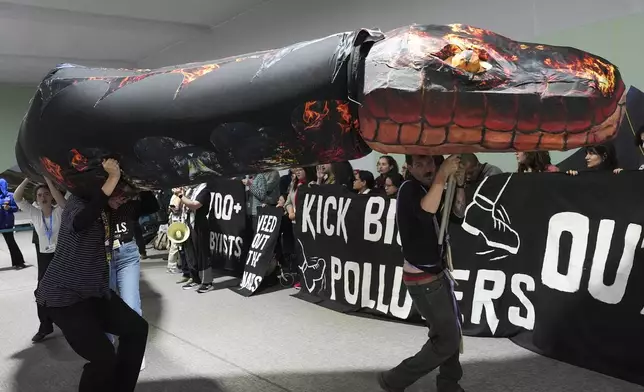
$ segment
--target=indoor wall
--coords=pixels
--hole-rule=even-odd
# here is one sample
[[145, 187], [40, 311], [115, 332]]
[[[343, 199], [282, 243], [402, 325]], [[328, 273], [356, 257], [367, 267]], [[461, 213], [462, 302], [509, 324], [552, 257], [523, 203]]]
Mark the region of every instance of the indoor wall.
[[[215, 28], [212, 35], [207, 41], [181, 42], [139, 62], [140, 67], [156, 67], [217, 58], [287, 45], [296, 42], [363, 27], [386, 30], [413, 23], [466, 23], [490, 29], [518, 40], [576, 47], [604, 57], [618, 65], [627, 85], [644, 86], [644, 77], [640, 71], [640, 37], [644, 37], [644, 2], [639, 0], [625, 0], [614, 2], [591, 0], [584, 2], [584, 8], [577, 8], [571, 4], [583, 2], [564, 2], [553, 0], [491, 0], [476, 3], [469, 0], [456, 0], [449, 2], [421, 0], [388, 1], [330, 0], [323, 2], [313, 2], [297, 0], [272, 0], [264, 3]], [[18, 128], [34, 87], [0, 86], [0, 133], [3, 141], [0, 145], [0, 171], [15, 164], [13, 149]], [[514, 154], [479, 154], [481, 159], [508, 171], [516, 169]], [[373, 154], [353, 163], [356, 168], [374, 170], [378, 154]], [[571, 152], [552, 153], [555, 164]]]
[[35, 87], [0, 85], [0, 173], [16, 164], [14, 148], [17, 135], [20, 124], [29, 104], [29, 102], [35, 91]]

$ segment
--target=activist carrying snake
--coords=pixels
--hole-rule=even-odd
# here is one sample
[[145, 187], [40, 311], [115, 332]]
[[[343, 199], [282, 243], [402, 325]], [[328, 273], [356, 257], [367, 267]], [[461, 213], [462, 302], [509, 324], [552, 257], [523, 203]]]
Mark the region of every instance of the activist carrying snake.
[[604, 142], [614, 137], [625, 111], [625, 86], [617, 68], [605, 59], [577, 49], [518, 42], [481, 28], [458, 25], [413, 25], [385, 33], [363, 30], [343, 33], [279, 49], [213, 61], [149, 70], [90, 68], [66, 64], [58, 66], [43, 79], [24, 118], [16, 146], [16, 157], [22, 170], [35, 178], [43, 174], [75, 193], [91, 187], [104, 174], [99, 163], [108, 156], [120, 159], [124, 182], [133, 188], [154, 189], [200, 183], [218, 177], [226, 177], [361, 158], [374, 150], [384, 153], [443, 154], [488, 151], [564, 150]]

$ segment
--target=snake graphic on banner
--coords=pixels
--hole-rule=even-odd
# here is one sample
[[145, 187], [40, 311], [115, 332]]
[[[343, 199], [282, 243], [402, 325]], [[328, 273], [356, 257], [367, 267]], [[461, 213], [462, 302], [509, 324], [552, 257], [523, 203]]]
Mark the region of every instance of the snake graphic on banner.
[[384, 153], [437, 154], [491, 151], [565, 150], [612, 140], [624, 115], [625, 87], [617, 67], [606, 60], [578, 49], [517, 42], [487, 30], [464, 25], [412, 25], [386, 33], [365, 29], [339, 34], [278, 49], [212, 61], [154, 69], [110, 69], [61, 64], [48, 73], [38, 87], [22, 123], [16, 146], [16, 157], [21, 170], [36, 178], [45, 175], [77, 195], [91, 191], [106, 178], [100, 164], [108, 156], [119, 160], [123, 171], [122, 186], [129, 189], [154, 189], [200, 183], [220, 177], [230, 177], [272, 170], [361, 158], [374, 150]]

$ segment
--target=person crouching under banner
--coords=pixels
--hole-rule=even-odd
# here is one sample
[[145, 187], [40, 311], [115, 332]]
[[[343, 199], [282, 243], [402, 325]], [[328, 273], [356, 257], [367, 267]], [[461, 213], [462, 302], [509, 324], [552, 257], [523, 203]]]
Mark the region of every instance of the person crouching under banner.
[[[148, 323], [109, 288], [109, 266], [113, 256], [113, 241], [115, 229], [112, 209], [108, 205], [108, 200], [113, 197], [112, 204], [114, 208], [125, 201], [114, 193], [121, 176], [119, 163], [111, 158], [103, 162], [103, 167], [109, 176], [102, 187], [85, 199], [73, 194], [68, 200], [62, 214], [55, 254], [36, 290], [36, 302], [45, 308], [46, 313], [61, 330], [72, 349], [89, 362], [84, 367], [79, 386], [79, 392], [134, 392], [147, 344]], [[119, 337], [119, 345], [116, 351], [106, 334], [113, 334]]]
[[459, 170], [460, 158], [456, 155], [444, 160], [442, 156], [434, 156], [406, 155], [406, 161], [410, 178], [401, 185], [398, 192], [396, 217], [404, 256], [403, 280], [416, 308], [425, 319], [429, 330], [429, 339], [417, 354], [403, 361], [395, 368], [379, 374], [378, 380], [382, 389], [389, 392], [401, 392], [434, 369], [439, 368], [440, 372], [437, 378], [437, 392], [459, 392], [464, 391], [458, 383], [463, 373], [459, 360], [462, 338], [460, 321], [461, 319], [453, 289], [453, 281], [446, 262], [446, 248], [439, 244], [440, 223], [437, 215], [443, 203], [443, 195], [448, 178], [456, 173], [457, 189], [450, 219], [461, 220], [465, 211], [464, 170]]

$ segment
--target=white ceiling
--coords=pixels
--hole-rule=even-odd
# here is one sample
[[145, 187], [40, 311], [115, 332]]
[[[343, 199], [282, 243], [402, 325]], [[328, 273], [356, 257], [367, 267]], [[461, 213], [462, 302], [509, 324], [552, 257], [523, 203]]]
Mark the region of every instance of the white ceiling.
[[59, 63], [68, 62], [86, 65], [98, 65], [108, 67], [134, 67], [150, 56], [158, 54], [172, 47], [197, 40], [202, 41], [211, 35], [213, 28], [220, 26], [268, 0], [11, 0], [0, 2], [0, 83], [23, 84], [31, 85], [39, 82], [46, 72]]

